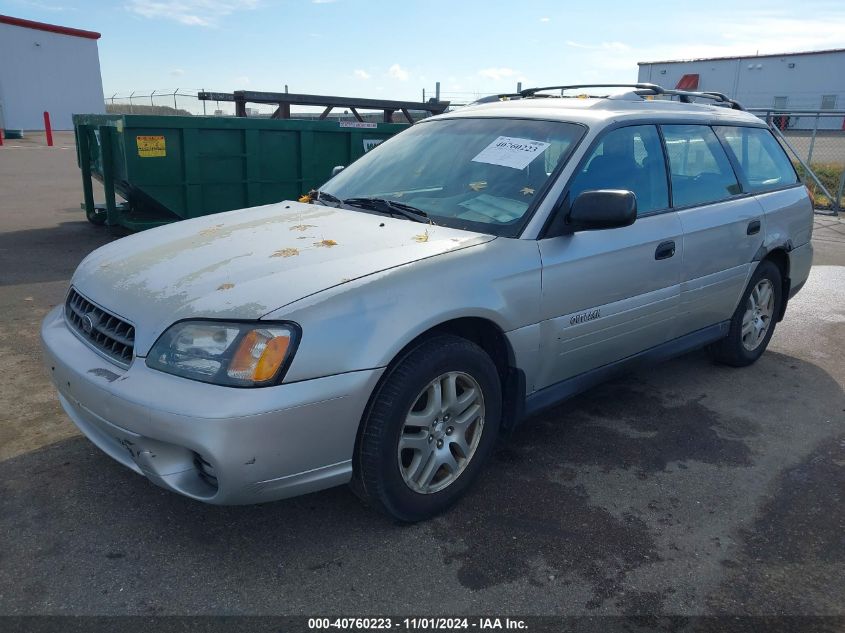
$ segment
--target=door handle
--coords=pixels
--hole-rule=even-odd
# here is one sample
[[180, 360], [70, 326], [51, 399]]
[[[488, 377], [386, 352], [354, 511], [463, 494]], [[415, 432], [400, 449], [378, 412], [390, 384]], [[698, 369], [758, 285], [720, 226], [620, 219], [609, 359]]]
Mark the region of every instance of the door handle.
[[753, 235], [759, 233], [761, 228], [761, 224], [760, 220], [753, 220], [748, 224], [747, 229], [747, 235]]
[[666, 241], [659, 244], [656, 249], [655, 254], [655, 259], [659, 260], [671, 258], [675, 253], [676, 247], [674, 241]]

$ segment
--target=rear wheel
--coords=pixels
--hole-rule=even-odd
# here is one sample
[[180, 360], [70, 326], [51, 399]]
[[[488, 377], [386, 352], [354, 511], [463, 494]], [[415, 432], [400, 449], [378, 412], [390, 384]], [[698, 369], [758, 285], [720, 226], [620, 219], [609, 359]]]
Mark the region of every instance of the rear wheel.
[[765, 260], [759, 264], [731, 320], [730, 330], [727, 337], [712, 346], [714, 357], [720, 362], [737, 367], [751, 365], [763, 354], [773, 334], [783, 298], [782, 293], [782, 280], [779, 268], [771, 261]]
[[464, 493], [478, 473], [496, 441], [501, 417], [501, 387], [496, 367], [484, 350], [468, 340], [453, 336], [439, 336], [423, 343], [408, 354], [392, 369], [374, 397], [363, 427], [356, 457], [354, 489], [375, 507], [401, 521], [412, 522], [428, 518], [448, 508]]

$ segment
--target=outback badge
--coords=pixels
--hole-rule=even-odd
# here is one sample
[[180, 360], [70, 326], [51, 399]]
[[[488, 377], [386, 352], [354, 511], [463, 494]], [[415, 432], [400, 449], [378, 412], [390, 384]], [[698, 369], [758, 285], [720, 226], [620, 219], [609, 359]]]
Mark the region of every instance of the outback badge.
[[582, 323], [596, 319], [600, 317], [600, 309], [597, 309], [574, 315], [570, 318], [570, 325], [574, 325]]

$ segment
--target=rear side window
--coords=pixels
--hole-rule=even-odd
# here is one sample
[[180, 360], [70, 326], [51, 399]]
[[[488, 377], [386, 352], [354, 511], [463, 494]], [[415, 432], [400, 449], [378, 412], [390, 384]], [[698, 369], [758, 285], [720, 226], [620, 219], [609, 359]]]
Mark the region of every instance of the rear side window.
[[583, 191], [601, 189], [619, 189], [632, 191], [636, 195], [638, 216], [669, 207], [668, 188], [664, 159], [657, 128], [651, 125], [618, 128], [608, 133], [596, 147], [570, 186], [570, 201], [574, 200]]
[[721, 126], [714, 128], [717, 134], [733, 154], [743, 173], [744, 180], [743, 184], [748, 191], [759, 192], [797, 184], [798, 180], [795, 170], [780, 145], [768, 130], [761, 128]]
[[679, 207], [711, 203], [739, 194], [741, 190], [729, 160], [716, 135], [710, 127], [699, 125], [664, 125], [662, 129], [664, 136], [670, 165], [673, 205]]

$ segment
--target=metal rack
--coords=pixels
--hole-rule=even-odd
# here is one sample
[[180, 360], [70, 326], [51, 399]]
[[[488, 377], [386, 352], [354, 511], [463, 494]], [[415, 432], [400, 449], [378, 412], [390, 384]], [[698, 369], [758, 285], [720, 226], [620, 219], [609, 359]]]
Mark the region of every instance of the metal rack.
[[402, 113], [409, 123], [414, 123], [410, 111], [424, 111], [433, 115], [445, 112], [451, 102], [431, 100], [424, 102], [417, 102], [303, 94], [243, 91], [237, 91], [232, 93], [200, 92], [197, 96], [198, 100], [211, 101], [226, 101], [235, 103], [237, 117], [247, 117], [246, 103], [269, 104], [278, 106], [271, 118], [278, 119], [291, 119], [291, 105], [302, 106], [320, 106], [325, 108], [318, 119], [325, 119], [334, 108], [347, 108], [358, 121], [363, 123], [364, 119], [357, 110], [383, 110], [383, 121], [391, 123], [393, 114], [398, 111]]

